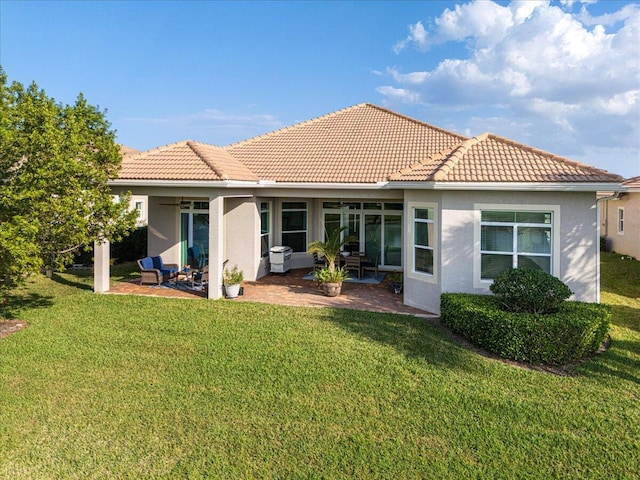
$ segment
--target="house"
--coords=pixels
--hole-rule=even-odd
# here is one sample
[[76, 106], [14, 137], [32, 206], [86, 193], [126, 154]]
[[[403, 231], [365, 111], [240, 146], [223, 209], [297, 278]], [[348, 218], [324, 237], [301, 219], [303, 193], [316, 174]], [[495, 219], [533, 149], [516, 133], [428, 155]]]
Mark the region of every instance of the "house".
[[[619, 191], [622, 177], [488, 133], [468, 138], [371, 104], [360, 104], [251, 139], [223, 147], [187, 140], [125, 157], [118, 177], [109, 183], [115, 193], [128, 191], [148, 197], [149, 253], [162, 255], [166, 262], [186, 264], [186, 249], [194, 244], [209, 257], [211, 279], [221, 279], [224, 260], [243, 269], [247, 280], [257, 279], [269, 273], [269, 248], [281, 244], [293, 248], [293, 268], [311, 268], [314, 260], [306, 252], [309, 241], [323, 238], [324, 232], [343, 225], [358, 240], [350, 247], [378, 260], [381, 271], [404, 271], [404, 303], [429, 311], [439, 313], [441, 292], [488, 293], [492, 280], [500, 271], [523, 264], [550, 272], [568, 284], [577, 300], [599, 301], [599, 227], [596, 191]], [[96, 246], [96, 291], [108, 290], [108, 248]], [[209, 290], [209, 298], [221, 297], [221, 283], [215, 280]]]
[[[147, 206], [147, 200], [146, 196], [138, 195], [131, 195], [129, 209], [131, 211], [135, 210], [137, 212], [136, 227], [142, 227], [147, 225], [147, 217], [148, 213]], [[141, 152], [138, 150], [124, 145], [120, 145], [121, 154], [124, 158]]]
[[601, 229], [602, 235], [605, 239], [607, 249], [625, 255], [640, 259], [640, 176], [631, 178], [622, 183], [625, 191], [604, 200], [604, 204], [601, 210]]

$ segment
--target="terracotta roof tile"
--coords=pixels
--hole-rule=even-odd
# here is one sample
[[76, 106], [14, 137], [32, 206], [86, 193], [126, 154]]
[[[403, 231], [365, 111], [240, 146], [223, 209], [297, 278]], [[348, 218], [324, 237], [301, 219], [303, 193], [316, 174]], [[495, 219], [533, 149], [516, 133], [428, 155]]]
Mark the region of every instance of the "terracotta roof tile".
[[622, 185], [629, 188], [634, 189], [640, 189], [640, 176], [636, 176], [628, 179], [623, 182]]
[[500, 137], [486, 133], [462, 142], [453, 148], [436, 155], [410, 168], [398, 172], [390, 176], [390, 180], [401, 181], [479, 182], [539, 182], [546, 183], [569, 182], [619, 182], [623, 179], [617, 175]]
[[400, 170], [462, 141], [464, 137], [370, 104], [361, 104], [258, 137], [226, 147], [226, 151], [243, 162], [262, 179], [283, 182], [346, 183], [364, 183], [386, 181], [390, 173]]
[[188, 140], [179, 142], [136, 154], [124, 156], [119, 176], [120, 179], [173, 180], [203, 180], [220, 181], [227, 180], [250, 181], [258, 181], [257, 177], [240, 162], [220, 147]]
[[370, 104], [361, 104], [225, 147], [190, 141], [180, 142], [145, 152], [124, 156], [119, 178], [143, 180], [256, 181], [327, 183], [370, 183], [390, 181], [485, 182], [532, 182], [536, 183], [581, 182], [622, 182], [619, 176], [487, 133], [470, 139]]

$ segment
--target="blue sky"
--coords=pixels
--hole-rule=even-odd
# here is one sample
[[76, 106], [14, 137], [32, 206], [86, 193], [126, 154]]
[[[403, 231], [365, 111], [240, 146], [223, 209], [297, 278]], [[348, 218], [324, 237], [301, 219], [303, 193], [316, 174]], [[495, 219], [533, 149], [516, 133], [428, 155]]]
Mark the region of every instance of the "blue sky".
[[72, 103], [81, 91], [91, 103], [106, 110], [120, 143], [143, 150], [186, 139], [225, 145], [363, 102], [373, 103], [470, 137], [487, 131], [628, 177], [640, 175], [640, 1], [526, 1], [334, 2], [82, 1], [0, 1], [0, 62], [10, 80], [37, 84], [60, 103]]

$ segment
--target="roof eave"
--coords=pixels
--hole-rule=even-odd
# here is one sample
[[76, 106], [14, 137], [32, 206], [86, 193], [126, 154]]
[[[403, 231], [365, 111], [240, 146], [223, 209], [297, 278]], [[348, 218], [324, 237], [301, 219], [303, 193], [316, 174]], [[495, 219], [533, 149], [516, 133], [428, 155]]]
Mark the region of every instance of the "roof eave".
[[478, 191], [559, 191], [585, 192], [614, 191], [622, 191], [626, 190], [619, 183], [599, 182], [488, 182], [441, 182], [427, 181], [423, 182], [419, 181], [398, 181], [394, 182], [390, 182], [392, 188], [401, 188], [409, 190], [416, 189]]
[[199, 187], [218, 188], [251, 187], [257, 186], [259, 182], [255, 181], [223, 180], [159, 180], [137, 179], [115, 179], [108, 182], [109, 186], [125, 187], [129, 186], [148, 187]]

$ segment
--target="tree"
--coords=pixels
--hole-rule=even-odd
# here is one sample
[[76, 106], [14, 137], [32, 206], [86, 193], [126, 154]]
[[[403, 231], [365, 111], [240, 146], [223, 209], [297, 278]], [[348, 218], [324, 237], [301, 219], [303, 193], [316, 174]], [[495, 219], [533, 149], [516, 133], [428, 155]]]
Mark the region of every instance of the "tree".
[[21, 281], [25, 274], [35, 273], [41, 269], [61, 269], [70, 263], [75, 253], [84, 246], [91, 246], [95, 240], [119, 240], [134, 228], [136, 213], [128, 211], [129, 197], [125, 195], [118, 200], [111, 195], [107, 181], [116, 176], [121, 164], [120, 148], [115, 142], [115, 132], [111, 130], [103, 112], [88, 104], [81, 93], [73, 105], [58, 104], [34, 83], [26, 88], [18, 82], [7, 83], [7, 77], [0, 66], [0, 281], [0, 287], [8, 288]]

